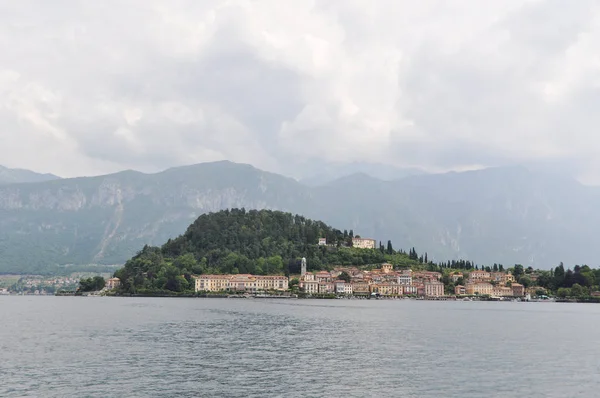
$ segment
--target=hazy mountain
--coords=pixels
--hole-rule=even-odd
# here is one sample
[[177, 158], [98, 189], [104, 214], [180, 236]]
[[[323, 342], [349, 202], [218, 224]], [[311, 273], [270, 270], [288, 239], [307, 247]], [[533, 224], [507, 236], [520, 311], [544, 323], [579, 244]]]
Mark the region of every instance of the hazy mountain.
[[54, 180], [61, 178], [51, 174], [42, 174], [36, 173], [32, 171], [20, 169], [12, 169], [4, 167], [0, 165], [0, 185], [15, 183], [25, 183], [40, 182]]
[[289, 178], [258, 170], [250, 166], [225, 161], [172, 169], [152, 175], [129, 171], [98, 177], [67, 179], [36, 183], [0, 186], [0, 272], [38, 270], [52, 264], [122, 263], [145, 244], [159, 244], [184, 232], [186, 227], [201, 213], [236, 207], [276, 209], [300, 214], [332, 224], [353, 228], [356, 233], [384, 241], [390, 238], [396, 248], [416, 247], [419, 252], [427, 251], [430, 259], [441, 260], [466, 257], [479, 263], [528, 264], [546, 268], [559, 262], [595, 264], [600, 252], [595, 240], [594, 230], [600, 218], [597, 208], [600, 192], [597, 188], [583, 186], [573, 180], [530, 172], [523, 168], [501, 168], [461, 173], [411, 176], [397, 181], [381, 181], [365, 174], [352, 174], [319, 187], [309, 187]]
[[402, 168], [384, 164], [360, 162], [353, 162], [351, 163], [329, 163], [321, 164], [317, 163], [304, 169], [305, 176], [299, 180], [303, 184], [314, 187], [325, 185], [338, 179], [352, 175], [361, 173], [380, 180], [389, 181], [401, 179], [409, 176], [426, 174], [426, 171], [416, 168]]

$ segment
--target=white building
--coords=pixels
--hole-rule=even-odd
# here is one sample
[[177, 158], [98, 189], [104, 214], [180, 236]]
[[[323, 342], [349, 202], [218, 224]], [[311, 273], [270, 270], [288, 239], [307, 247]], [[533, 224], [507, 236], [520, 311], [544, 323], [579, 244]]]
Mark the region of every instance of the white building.
[[364, 238], [354, 238], [352, 239], [353, 247], [357, 248], [366, 249], [375, 249], [376, 245], [376, 241], [374, 239]]

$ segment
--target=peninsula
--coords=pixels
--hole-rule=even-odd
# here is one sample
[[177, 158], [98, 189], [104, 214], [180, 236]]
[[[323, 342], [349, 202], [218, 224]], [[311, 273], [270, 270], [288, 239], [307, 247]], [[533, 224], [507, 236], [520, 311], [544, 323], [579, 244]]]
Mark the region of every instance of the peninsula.
[[478, 297], [488, 299], [525, 298], [552, 298], [597, 301], [599, 294], [600, 271], [584, 265], [565, 270], [563, 263], [548, 272], [517, 264], [506, 268], [501, 264], [479, 265], [463, 259], [437, 263], [429, 259], [427, 253], [420, 254], [413, 248], [407, 251], [395, 250], [391, 241], [386, 244], [356, 234], [351, 230], [338, 230], [322, 222], [280, 211], [233, 209], [201, 215], [181, 236], [166, 242], [162, 247], [146, 246], [131, 259], [106, 282], [108, 294], [178, 296], [242, 294], [257, 294], [294, 295], [300, 297], [418, 297], [435, 298]]

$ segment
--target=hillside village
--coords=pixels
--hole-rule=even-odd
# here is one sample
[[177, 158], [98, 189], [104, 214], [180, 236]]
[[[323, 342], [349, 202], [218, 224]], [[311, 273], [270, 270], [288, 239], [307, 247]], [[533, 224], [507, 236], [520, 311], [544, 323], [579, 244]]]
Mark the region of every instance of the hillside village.
[[[391, 263], [384, 263], [378, 269], [366, 270], [355, 267], [336, 267], [331, 271], [307, 272], [306, 259], [302, 259], [301, 272], [298, 278], [291, 278], [297, 282], [299, 291], [308, 296], [323, 296], [327, 295], [346, 296], [355, 296], [398, 297], [402, 296], [438, 298], [450, 296], [487, 296], [499, 298], [508, 297], [523, 297], [528, 293], [523, 285], [518, 283], [510, 272], [491, 272], [475, 270], [468, 273], [455, 272], [450, 275], [451, 281], [455, 284], [454, 291], [448, 291], [442, 280], [442, 272], [414, 271], [410, 269], [395, 269]], [[232, 274], [230, 275], [203, 275], [195, 276], [195, 292], [241, 292], [254, 293], [268, 291], [286, 291], [291, 288], [290, 278], [284, 276], [266, 276], [246, 274]], [[351, 240], [354, 248], [371, 249], [375, 248], [376, 243], [374, 239], [356, 237]], [[326, 238], [319, 238], [319, 246], [327, 245]]]

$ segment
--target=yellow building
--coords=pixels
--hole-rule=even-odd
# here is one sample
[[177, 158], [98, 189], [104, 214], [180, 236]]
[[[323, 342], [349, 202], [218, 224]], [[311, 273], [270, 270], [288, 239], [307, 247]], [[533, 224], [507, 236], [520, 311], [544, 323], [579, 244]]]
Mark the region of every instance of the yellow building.
[[467, 283], [466, 287], [466, 291], [468, 295], [472, 295], [476, 294], [481, 295], [492, 295], [493, 293], [493, 285], [489, 283], [485, 282], [474, 282], [472, 283]]
[[213, 292], [224, 291], [228, 289], [229, 283], [230, 275], [202, 275], [198, 276], [195, 276], [195, 292], [202, 291]]
[[282, 291], [288, 290], [289, 284], [288, 278], [284, 276], [257, 276], [249, 274], [238, 274], [234, 275], [205, 275], [195, 276], [195, 292], [204, 291], [210, 292], [229, 291], [248, 291], [252, 292], [273, 290]]
[[376, 284], [371, 284], [371, 290], [373, 293], [377, 293], [383, 296], [393, 296], [402, 295], [402, 285], [395, 283], [380, 283]]

